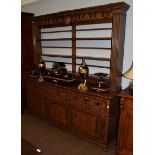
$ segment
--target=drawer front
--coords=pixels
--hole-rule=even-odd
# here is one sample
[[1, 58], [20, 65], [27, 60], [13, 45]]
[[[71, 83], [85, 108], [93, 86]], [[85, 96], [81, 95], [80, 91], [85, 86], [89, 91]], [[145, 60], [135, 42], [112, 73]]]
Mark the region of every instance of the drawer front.
[[107, 108], [109, 108], [110, 102], [111, 101], [107, 100], [101, 98], [88, 95], [78, 94], [74, 94], [72, 95], [72, 99], [71, 103], [74, 108], [79, 110], [84, 111], [90, 114], [96, 115], [97, 116], [101, 116], [106, 115], [108, 111]]
[[82, 98], [79, 93], [75, 93], [77, 94], [72, 94], [71, 103], [72, 108], [85, 112], [86, 112], [86, 103], [84, 102], [82, 102]]
[[30, 80], [28, 83], [28, 93], [30, 93], [35, 96], [38, 96], [40, 98], [44, 98], [46, 96], [47, 92], [47, 90], [45, 84], [41, 83], [39, 83], [35, 81]]
[[51, 102], [55, 102], [55, 101], [60, 104], [67, 104], [68, 103], [69, 105], [71, 98], [71, 96], [69, 92], [62, 88], [58, 88], [54, 87], [53, 89], [53, 93], [52, 98], [53, 96], [53, 101]]
[[88, 103], [87, 104], [87, 112], [91, 114], [93, 114], [99, 116], [107, 115], [108, 113], [107, 107], [108, 109], [110, 104], [110, 102], [111, 101], [107, 100], [101, 98], [95, 97], [91, 97]]

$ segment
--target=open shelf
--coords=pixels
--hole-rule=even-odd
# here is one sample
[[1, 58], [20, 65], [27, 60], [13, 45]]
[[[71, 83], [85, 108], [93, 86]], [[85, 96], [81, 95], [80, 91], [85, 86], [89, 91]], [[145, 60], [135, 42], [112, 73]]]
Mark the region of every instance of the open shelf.
[[42, 56], [53, 57], [57, 57], [68, 58], [72, 58], [72, 56], [66, 55], [61, 55], [49, 54], [42, 54]]
[[[107, 50], [111, 50], [111, 48], [97, 47], [76, 47], [76, 49], [94, 49]], [[72, 48], [72, 47], [58, 46], [42, 46], [42, 48]]]
[[[106, 66], [92, 65], [87, 64], [88, 67], [94, 67], [101, 68], [105, 68], [110, 69], [110, 67]], [[59, 61], [49, 60], [45, 60], [45, 62], [53, 62], [57, 63]], [[71, 64], [73, 63], [65, 62], [65, 64]], [[82, 65], [80, 63], [76, 63], [76, 65]]]
[[110, 37], [103, 37], [97, 38], [98, 37], [94, 38], [73, 38], [73, 40], [112, 40], [112, 38]]
[[62, 62], [66, 63], [68, 67], [74, 76], [76, 75], [78, 67], [81, 63], [81, 59], [85, 58], [88, 66], [92, 74], [96, 72], [109, 73], [110, 88], [115, 89], [120, 88], [121, 84], [121, 78], [120, 74], [122, 71], [123, 62], [124, 46], [125, 27], [126, 13], [129, 7], [125, 2], [118, 2], [120, 3], [105, 5], [107, 6], [100, 6], [67, 11], [36, 17], [34, 17], [33, 25], [34, 57], [34, 63], [37, 64], [39, 63], [41, 56], [50, 67], [54, 62]]

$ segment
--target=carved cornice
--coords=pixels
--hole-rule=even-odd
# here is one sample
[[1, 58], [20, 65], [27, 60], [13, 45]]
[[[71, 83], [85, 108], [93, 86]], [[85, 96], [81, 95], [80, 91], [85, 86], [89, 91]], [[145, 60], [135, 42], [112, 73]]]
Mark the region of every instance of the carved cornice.
[[92, 7], [85, 8], [73, 10], [64, 11], [56, 13], [44, 15], [36, 17], [34, 17], [34, 21], [38, 26], [43, 27], [53, 26], [62, 25], [67, 25], [80, 24], [102, 22], [107, 22], [111, 20], [114, 14], [123, 14], [125, 15], [129, 7], [129, 5], [123, 2], [118, 2], [120, 3], [114, 3]]

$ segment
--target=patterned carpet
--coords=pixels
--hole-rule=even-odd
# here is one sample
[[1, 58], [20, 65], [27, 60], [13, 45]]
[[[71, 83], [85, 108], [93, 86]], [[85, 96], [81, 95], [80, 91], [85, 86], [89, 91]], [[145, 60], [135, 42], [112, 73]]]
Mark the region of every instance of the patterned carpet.
[[107, 152], [103, 152], [102, 148], [96, 145], [83, 140], [77, 136], [75, 136], [55, 127], [52, 126], [42, 121], [35, 117], [25, 113], [21, 116], [21, 132], [22, 137], [23, 137], [37, 147], [42, 150], [42, 155], [115, 155], [115, 147], [114, 143], [109, 147], [109, 151]]

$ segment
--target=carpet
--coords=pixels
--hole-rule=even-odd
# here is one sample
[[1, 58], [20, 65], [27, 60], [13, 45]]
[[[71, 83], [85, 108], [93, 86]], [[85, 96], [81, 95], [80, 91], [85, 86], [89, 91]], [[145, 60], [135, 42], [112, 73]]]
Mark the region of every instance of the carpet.
[[108, 152], [104, 152], [102, 148], [95, 144], [89, 142], [71, 134], [66, 132], [47, 123], [39, 119], [38, 118], [26, 113], [24, 113], [21, 117], [21, 136], [42, 150], [42, 155], [115, 155], [115, 143], [113, 142], [111, 146], [109, 148]]

